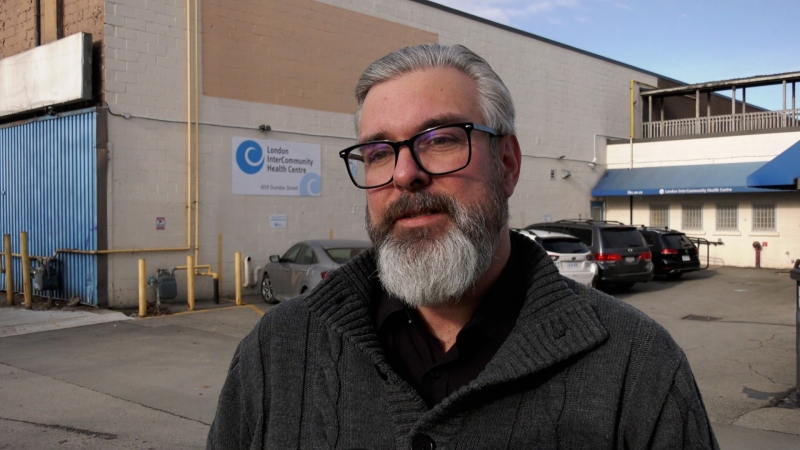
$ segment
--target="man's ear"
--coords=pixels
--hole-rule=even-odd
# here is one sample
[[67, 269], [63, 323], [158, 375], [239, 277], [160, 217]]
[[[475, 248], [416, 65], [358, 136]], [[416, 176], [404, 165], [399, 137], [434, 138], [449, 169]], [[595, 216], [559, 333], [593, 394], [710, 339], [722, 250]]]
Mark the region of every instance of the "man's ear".
[[516, 135], [511, 134], [501, 137], [498, 143], [498, 149], [499, 155], [503, 169], [503, 185], [506, 197], [510, 197], [513, 193], [516, 185], [519, 179], [521, 166], [521, 150]]

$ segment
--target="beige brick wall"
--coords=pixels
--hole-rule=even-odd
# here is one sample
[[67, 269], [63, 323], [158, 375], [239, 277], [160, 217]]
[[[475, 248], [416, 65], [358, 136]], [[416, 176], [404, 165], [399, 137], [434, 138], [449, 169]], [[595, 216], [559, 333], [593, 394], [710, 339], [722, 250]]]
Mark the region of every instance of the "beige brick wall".
[[0, 3], [0, 59], [17, 54], [34, 47], [35, 43], [35, 25], [34, 0], [5, 0]]
[[438, 35], [417, 28], [309, 0], [265, 0], [258, 2], [232, 2], [221, 0], [204, 1], [202, 12], [203, 32], [203, 94], [211, 96], [341, 113], [352, 113], [355, 107], [353, 88], [363, 68], [376, 59], [393, 50], [410, 45], [438, 42]]

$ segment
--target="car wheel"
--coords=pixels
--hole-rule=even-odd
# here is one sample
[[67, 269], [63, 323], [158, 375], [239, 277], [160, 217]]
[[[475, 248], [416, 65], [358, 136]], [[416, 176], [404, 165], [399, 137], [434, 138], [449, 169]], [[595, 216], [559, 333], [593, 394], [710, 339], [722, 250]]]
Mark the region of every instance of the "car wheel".
[[264, 301], [269, 304], [273, 304], [277, 302], [274, 293], [269, 275], [266, 273], [264, 273], [261, 283], [261, 295]]

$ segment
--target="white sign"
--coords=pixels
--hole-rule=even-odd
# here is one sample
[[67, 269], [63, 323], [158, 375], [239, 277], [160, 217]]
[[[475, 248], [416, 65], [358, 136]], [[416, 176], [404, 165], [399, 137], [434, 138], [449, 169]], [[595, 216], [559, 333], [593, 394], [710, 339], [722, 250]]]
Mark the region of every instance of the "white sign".
[[287, 229], [287, 216], [283, 214], [274, 214], [269, 217], [270, 228], [275, 229]]
[[321, 195], [321, 145], [304, 143], [270, 140], [264, 140], [232, 137], [232, 189], [234, 194], [257, 195], [316, 196]]

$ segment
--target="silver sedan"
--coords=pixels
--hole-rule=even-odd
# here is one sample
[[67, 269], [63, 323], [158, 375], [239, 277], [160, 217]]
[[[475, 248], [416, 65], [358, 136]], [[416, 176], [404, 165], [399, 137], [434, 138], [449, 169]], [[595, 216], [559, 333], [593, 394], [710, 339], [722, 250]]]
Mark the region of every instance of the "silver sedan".
[[282, 255], [271, 255], [261, 275], [261, 295], [265, 302], [274, 303], [297, 296], [314, 287], [326, 277], [328, 273], [346, 262], [351, 258], [372, 245], [369, 241], [355, 240], [331, 239], [333, 240], [312, 240], [302, 241], [292, 246]]

